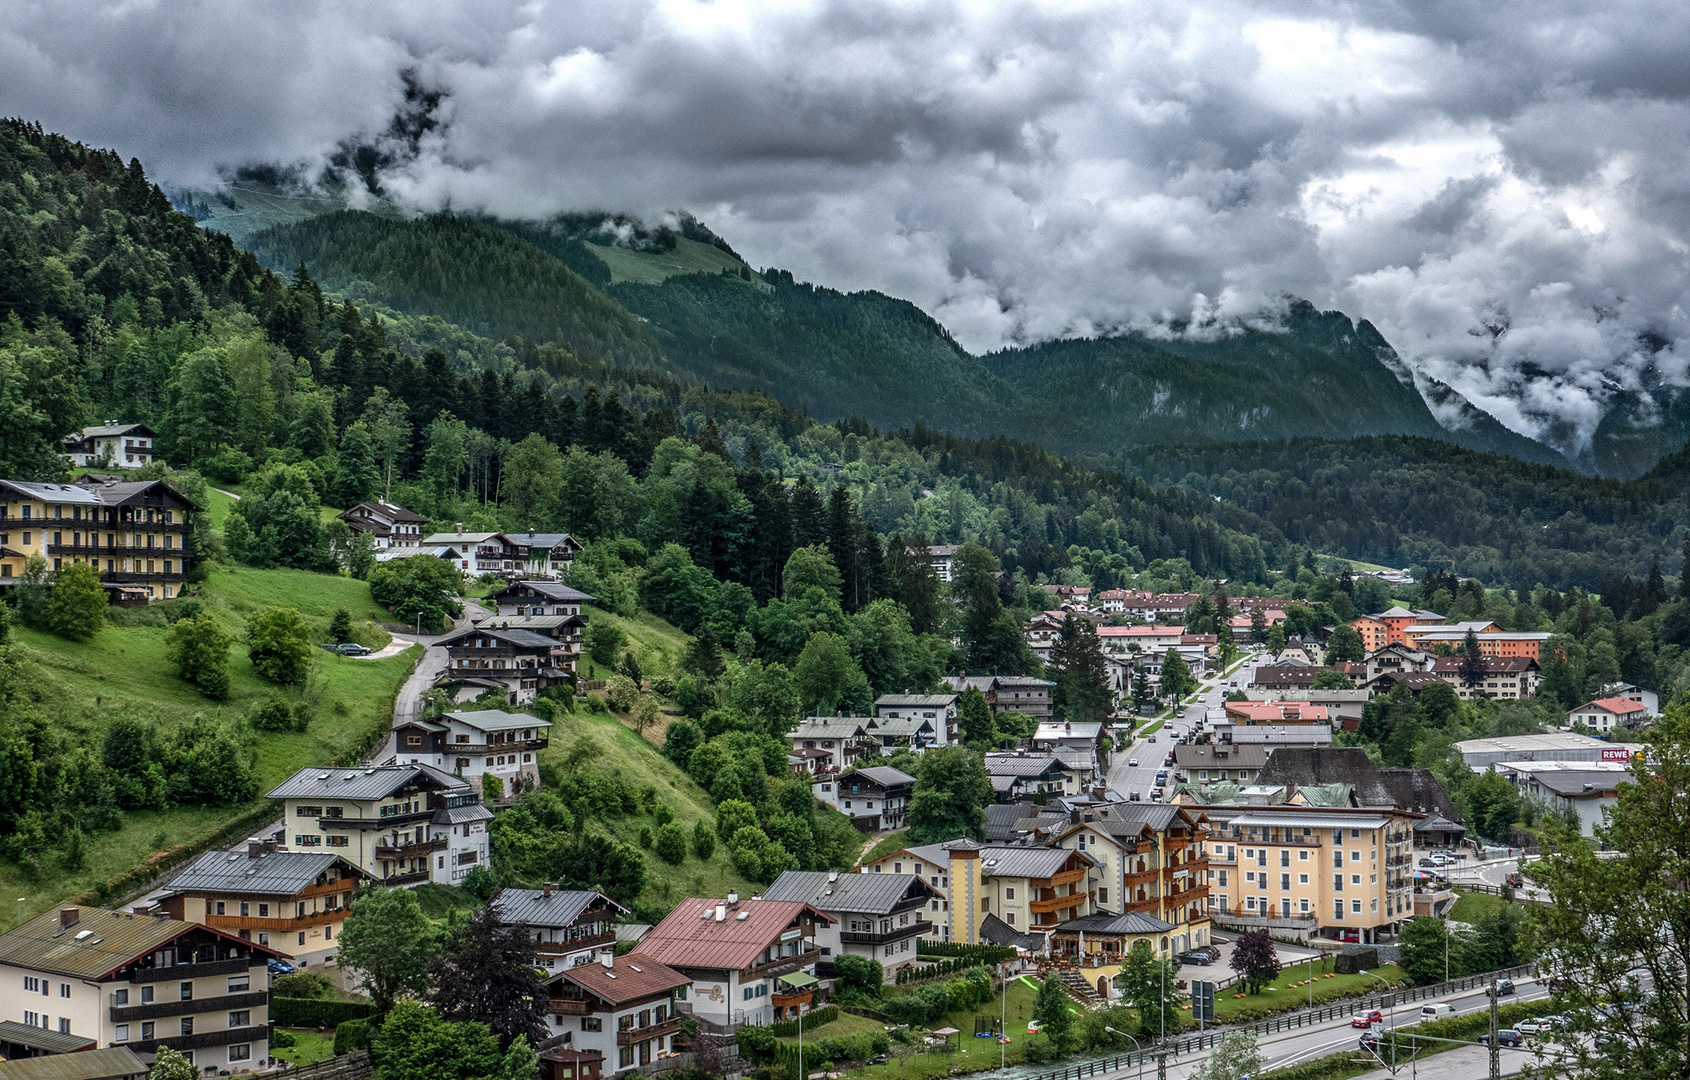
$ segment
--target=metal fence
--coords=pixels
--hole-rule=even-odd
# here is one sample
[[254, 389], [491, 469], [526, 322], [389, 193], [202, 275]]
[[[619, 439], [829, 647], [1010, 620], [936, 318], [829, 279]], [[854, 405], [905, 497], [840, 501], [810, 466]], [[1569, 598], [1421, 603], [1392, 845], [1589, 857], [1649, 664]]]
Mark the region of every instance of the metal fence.
[[300, 1067], [286, 1067], [280, 1070], [268, 1071], [257, 1074], [273, 1080], [355, 1080], [363, 1080], [373, 1074], [373, 1067], [368, 1050], [359, 1050]]
[[1025, 1080], [1078, 1080], [1153, 1062], [1160, 1055], [1179, 1056], [1213, 1048], [1226, 1033], [1243, 1030], [1259, 1035], [1271, 1034], [1316, 1026], [1352, 1016], [1359, 1011], [1371, 1008], [1383, 1008], [1389, 1003], [1402, 1004], [1488, 986], [1492, 978], [1501, 979], [1523, 976], [1531, 971], [1526, 965], [1493, 972], [1463, 977], [1421, 987], [1406, 987], [1394, 992], [1345, 999], [1341, 1002], [1245, 1023], [1220, 1025], [1206, 1032], [1169, 1038], [1146, 1050], [1081, 1063], [1053, 1072], [1036, 1075]]

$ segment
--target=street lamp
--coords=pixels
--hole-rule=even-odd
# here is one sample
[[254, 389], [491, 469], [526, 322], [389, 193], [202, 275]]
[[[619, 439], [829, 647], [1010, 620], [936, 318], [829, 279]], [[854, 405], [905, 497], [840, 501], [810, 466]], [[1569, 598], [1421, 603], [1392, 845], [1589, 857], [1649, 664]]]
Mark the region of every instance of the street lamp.
[[1105, 1024], [1105, 1030], [1129, 1039], [1135, 1045], [1135, 1051], [1139, 1056], [1139, 1080], [1143, 1078], [1144, 1057], [1142, 1047], [1134, 1037], [1109, 1026]]
[[1385, 985], [1387, 991], [1386, 1008], [1390, 1011], [1391, 1025], [1391, 1038], [1392, 1058], [1390, 1067], [1394, 1075], [1396, 1063], [1395, 1019], [1394, 1006], [1394, 985], [1376, 974], [1368, 971], [1359, 972], [1373, 978]]

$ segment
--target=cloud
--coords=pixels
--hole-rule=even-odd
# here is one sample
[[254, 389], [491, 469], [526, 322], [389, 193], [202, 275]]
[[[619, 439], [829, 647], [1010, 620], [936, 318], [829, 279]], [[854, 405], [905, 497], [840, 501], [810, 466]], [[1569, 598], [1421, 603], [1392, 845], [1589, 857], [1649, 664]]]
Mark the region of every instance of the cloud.
[[[750, 258], [838, 288], [878, 288], [920, 303], [976, 350], [1057, 336], [1253, 317], [1292, 293], [1373, 321], [1418, 373], [1445, 381], [1516, 430], [1582, 450], [1617, 392], [1653, 382], [1684, 385], [1690, 244], [1690, 8], [1674, 3], [1471, 2], [985, 2], [592, 0], [370, 0], [366, 4], [22, 0], [0, 8], [0, 109], [144, 160], [158, 177], [203, 185], [232, 165], [279, 161], [315, 174], [351, 141], [378, 142], [391, 156], [382, 184], [417, 207], [479, 207], [513, 216], [599, 208], [651, 214], [686, 206]], [[389, 127], [406, 105], [406, 74], [444, 94], [433, 129]]]

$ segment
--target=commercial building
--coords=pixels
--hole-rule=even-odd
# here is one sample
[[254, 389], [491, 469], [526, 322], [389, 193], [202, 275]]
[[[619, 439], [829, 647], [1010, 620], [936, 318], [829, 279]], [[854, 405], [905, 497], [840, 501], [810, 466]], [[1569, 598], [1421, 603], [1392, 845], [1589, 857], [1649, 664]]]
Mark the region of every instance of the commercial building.
[[82, 483], [64, 484], [0, 480], [0, 585], [14, 585], [30, 556], [43, 556], [51, 573], [79, 563], [94, 567], [115, 604], [175, 597], [188, 578], [194, 561], [191, 516], [202, 508], [162, 481], [123, 481], [86, 477]]
[[1557, 761], [1594, 762], [1629, 759], [1629, 750], [1589, 736], [1567, 732], [1474, 739], [1457, 742], [1454, 747], [1469, 767], [1480, 770], [1499, 763], [1518, 761]]
[[1069, 826], [1054, 833], [1052, 844], [1084, 855], [1092, 864], [1086, 885], [1097, 911], [1148, 916], [1167, 926], [1166, 939], [1156, 942], [1158, 951], [1175, 953], [1209, 943], [1208, 821], [1203, 809], [1165, 804], [1115, 803], [1074, 812]]
[[25, 1026], [70, 1035], [106, 1047], [129, 1046], [149, 1059], [161, 1045], [187, 1055], [198, 1069], [216, 1071], [253, 1070], [268, 1058], [268, 961], [281, 955], [275, 950], [207, 926], [166, 917], [67, 904], [36, 917], [0, 937], [0, 1014]]

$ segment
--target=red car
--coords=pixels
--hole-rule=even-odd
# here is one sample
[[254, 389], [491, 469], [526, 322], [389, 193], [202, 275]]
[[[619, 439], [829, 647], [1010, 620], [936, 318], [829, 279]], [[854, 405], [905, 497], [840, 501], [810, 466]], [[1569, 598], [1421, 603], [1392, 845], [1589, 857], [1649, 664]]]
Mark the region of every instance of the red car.
[[1352, 1028], [1366, 1028], [1375, 1023], [1383, 1023], [1382, 1011], [1378, 1009], [1361, 1011], [1352, 1017], [1351, 1024]]

